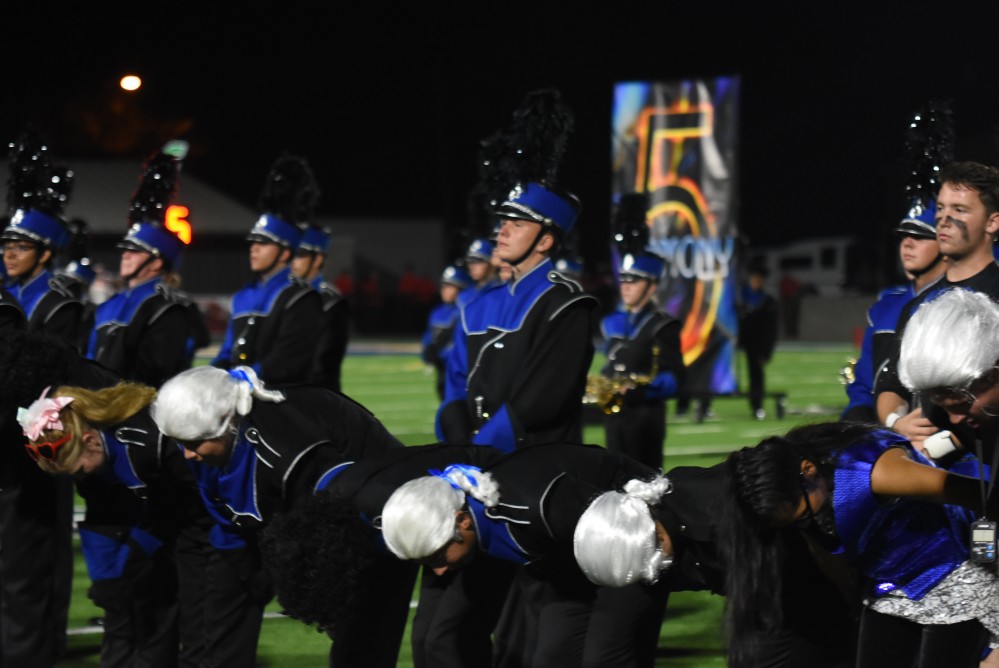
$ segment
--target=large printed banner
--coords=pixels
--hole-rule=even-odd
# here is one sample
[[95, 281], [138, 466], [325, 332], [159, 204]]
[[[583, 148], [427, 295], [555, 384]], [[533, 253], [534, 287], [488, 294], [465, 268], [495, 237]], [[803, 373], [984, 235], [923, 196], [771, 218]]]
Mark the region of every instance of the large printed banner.
[[[614, 203], [628, 193], [646, 193], [648, 204], [646, 219], [650, 233], [650, 250], [665, 258], [668, 270], [658, 295], [665, 311], [682, 321], [682, 349], [688, 369], [688, 388], [691, 393], [729, 393], [737, 391], [734, 364], [737, 319], [735, 298], [737, 283], [735, 267], [739, 80], [736, 76], [668, 82], [628, 82], [616, 84], [614, 94], [612, 163]], [[612, 248], [614, 267], [619, 265], [616, 248]]]

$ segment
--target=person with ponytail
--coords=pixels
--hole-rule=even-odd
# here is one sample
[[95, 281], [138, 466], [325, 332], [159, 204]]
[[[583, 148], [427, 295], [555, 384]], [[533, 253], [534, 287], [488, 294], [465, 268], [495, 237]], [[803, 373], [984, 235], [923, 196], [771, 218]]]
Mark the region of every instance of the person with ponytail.
[[[970, 524], [982, 511], [981, 481], [934, 466], [899, 435], [862, 423], [831, 422], [803, 426], [731, 454], [725, 462], [731, 478], [723, 503], [720, 542], [726, 565], [726, 624], [729, 635], [729, 666], [761, 666], [760, 652], [772, 644], [781, 626], [789, 621], [782, 605], [791, 588], [786, 567], [785, 542], [789, 533], [804, 536], [817, 562], [849, 574], [853, 568], [858, 582], [854, 600], [862, 602], [855, 665], [862, 668], [978, 666], [989, 633], [994, 648], [999, 628], [999, 582], [990, 566], [969, 561]], [[809, 622], [821, 626], [822, 604], [815, 600]], [[842, 645], [852, 644], [855, 638], [841, 637]]]
[[[209, 565], [209, 575], [227, 595], [209, 604], [208, 618], [213, 638], [228, 665], [250, 666], [254, 663], [264, 607], [273, 598], [273, 587], [262, 563], [258, 542], [260, 531], [279, 513], [287, 512], [312, 496], [323, 481], [343, 465], [404, 447], [371, 412], [350, 398], [322, 387], [305, 385], [268, 389], [249, 365], [228, 370], [202, 365], [183, 372], [164, 383], [150, 409], [159, 430], [179, 442], [197, 480], [205, 504], [215, 521], [210, 538], [217, 551]], [[332, 631], [331, 666], [395, 666], [395, 655], [389, 642], [376, 654], [360, 636]]]
[[654, 584], [661, 573], [673, 564], [672, 541], [662, 524], [654, 518], [651, 510], [671, 489], [671, 482], [661, 475], [648, 481], [630, 480], [621, 491], [611, 491], [603, 493], [593, 501], [580, 518], [575, 530], [573, 542], [576, 560], [588, 579], [599, 585], [621, 587], [640, 581]]
[[[593, 445], [544, 444], [499, 456], [493, 447], [434, 444], [406, 448], [339, 468], [322, 492], [278, 517], [264, 531], [265, 559], [275, 578], [279, 601], [290, 616], [321, 626], [341, 623], [354, 614], [351, 601], [359, 605], [374, 599], [365, 578], [379, 580], [385, 575], [373, 556], [384, 551], [424, 565], [418, 605], [412, 628], [414, 666], [522, 665], [653, 666], [664, 609], [673, 590], [706, 590], [722, 594], [724, 577], [715, 548], [718, 513], [724, 488], [724, 466], [674, 468], [664, 475], [629, 458]], [[539, 606], [523, 600], [509, 584], [518, 574], [529, 571], [544, 593]], [[532, 622], [524, 626], [540, 631], [540, 637], [519, 635], [498, 620], [520, 614]], [[817, 571], [809, 582], [813, 596], [821, 596]]]
[[29, 406], [46, 388], [64, 385], [106, 388], [120, 380], [96, 363], [82, 358], [77, 347], [67, 340], [41, 332], [27, 332], [22, 330], [0, 330], [0, 408], [0, 485], [0, 614], [0, 623], [5, 639], [0, 645], [0, 665], [29, 665], [48, 668], [65, 653], [67, 622], [74, 568], [73, 523], [75, 490], [73, 478], [46, 474], [28, 457], [23, 446], [26, 441], [16, 417], [18, 408]]
[[[427, 566], [416, 619], [463, 618], [461, 604], [467, 605], [466, 616], [500, 604], [504, 607], [494, 629], [496, 660], [500, 665], [569, 666], [652, 665], [667, 592], [667, 578], [661, 578], [672, 557], [670, 541], [663, 542], [649, 506], [668, 499], [669, 482], [656, 471], [632, 459], [597, 446], [573, 444], [546, 444], [521, 449], [486, 467], [451, 466], [399, 486], [385, 504], [380, 523], [385, 544], [400, 559], [414, 560]], [[509, 588], [514, 577], [527, 579], [532, 586]], [[633, 516], [630, 528], [614, 526], [625, 515]], [[433, 588], [458, 589], [433, 596]], [[513, 615], [529, 622], [510, 624]], [[617, 540], [624, 530], [632, 540]]]
[[[351, 637], [377, 639], [367, 643], [356, 643], [369, 664], [378, 652], [397, 651], [404, 632], [419, 564], [396, 559], [383, 542], [380, 529], [384, 503], [403, 483], [426, 476], [428, 469], [444, 469], [455, 464], [482, 467], [499, 460], [504, 454], [493, 448], [475, 445], [429, 444], [400, 448], [340, 466], [319, 482], [316, 493], [286, 512], [277, 514], [261, 534], [261, 551], [283, 613], [321, 629], [332, 628]], [[471, 628], [461, 624], [426, 625], [427, 618], [418, 612], [411, 633], [415, 667], [486, 666], [491, 664], [490, 627]], [[429, 604], [432, 596], [442, 590], [424, 588], [420, 608]], [[423, 578], [435, 577], [428, 570]]]
[[167, 228], [165, 216], [176, 191], [182, 160], [164, 149], [156, 152], [144, 163], [142, 176], [129, 204], [129, 230], [116, 246], [121, 252], [118, 270], [123, 289], [95, 307], [92, 327], [87, 337], [86, 354], [126, 380], [158, 387], [169, 378], [191, 366], [195, 346], [192, 332], [196, 307], [188, 296], [175, 288], [180, 265], [187, 243], [174, 231]]
[[92, 586], [89, 593], [95, 604], [105, 609], [101, 654], [101, 665], [158, 666], [192, 665], [203, 660], [206, 650], [203, 600], [212, 583], [205, 581], [211, 520], [198, 495], [197, 485], [176, 445], [160, 433], [150, 417], [148, 407], [155, 395], [153, 387], [121, 382], [98, 389], [70, 386], [45, 389], [34, 403], [18, 409], [17, 419], [27, 440], [24, 447], [28, 456], [45, 472], [76, 477], [78, 493], [86, 501], [86, 516], [78, 528]]

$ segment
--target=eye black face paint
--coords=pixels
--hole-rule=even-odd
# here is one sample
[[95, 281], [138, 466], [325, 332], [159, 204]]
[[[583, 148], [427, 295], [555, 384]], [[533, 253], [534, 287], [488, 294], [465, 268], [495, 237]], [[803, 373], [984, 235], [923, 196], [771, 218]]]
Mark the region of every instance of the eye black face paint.
[[946, 216], [946, 222], [957, 228], [960, 232], [963, 241], [968, 241], [970, 239], [967, 227], [965, 221], [954, 218], [950, 216]]

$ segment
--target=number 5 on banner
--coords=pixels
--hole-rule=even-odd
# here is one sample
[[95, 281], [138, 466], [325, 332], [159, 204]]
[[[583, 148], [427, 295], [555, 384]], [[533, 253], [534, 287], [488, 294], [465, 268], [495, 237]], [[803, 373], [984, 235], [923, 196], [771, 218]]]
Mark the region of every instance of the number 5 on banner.
[[165, 227], [177, 235], [180, 240], [186, 245], [190, 245], [192, 238], [192, 229], [190, 224], [187, 219], [189, 215], [189, 211], [188, 207], [180, 205], [170, 205], [167, 209], [165, 217]]

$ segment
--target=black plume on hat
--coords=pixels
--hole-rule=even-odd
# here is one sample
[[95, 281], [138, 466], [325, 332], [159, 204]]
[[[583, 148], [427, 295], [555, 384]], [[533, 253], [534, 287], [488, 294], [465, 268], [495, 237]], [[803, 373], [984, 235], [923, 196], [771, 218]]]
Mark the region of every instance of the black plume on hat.
[[47, 149], [38, 131], [33, 126], [27, 126], [15, 141], [9, 144], [9, 170], [7, 198], [7, 209], [8, 215], [19, 209], [28, 209], [34, 201], [40, 174], [44, 171]]
[[129, 225], [136, 223], [152, 223], [162, 227], [165, 222], [166, 211], [176, 193], [181, 162], [171, 155], [158, 151], [146, 161], [139, 185], [131, 198], [128, 217]]
[[304, 158], [284, 152], [278, 158], [273, 165], [266, 179], [259, 201], [259, 211], [277, 216], [286, 222], [305, 227], [310, 223], [321, 194], [318, 184], [308, 163]]
[[47, 148], [39, 132], [32, 126], [28, 126], [22, 131], [17, 140], [9, 144], [9, 172], [7, 200], [8, 214], [12, 214], [19, 209], [40, 211], [56, 218], [61, 218], [65, 207], [71, 195], [74, 178], [73, 171], [63, 166], [55, 166], [49, 163], [47, 157]]
[[568, 138], [574, 128], [574, 116], [557, 89], [542, 89], [527, 94], [519, 107], [515, 110], [510, 128], [504, 135], [505, 149], [497, 167], [508, 175], [510, 187], [519, 183], [535, 182], [556, 185], [558, 173], [568, 145]]
[[632, 254], [637, 256], [644, 252], [650, 241], [650, 231], [647, 223], [648, 199], [646, 193], [629, 193], [621, 196], [615, 211], [612, 223], [612, 238], [622, 255]]
[[931, 202], [935, 201], [941, 185], [937, 179], [940, 169], [953, 160], [954, 140], [954, 130], [951, 106], [949, 101], [931, 100], [914, 114], [906, 131], [905, 142], [907, 169], [907, 176], [905, 188], [907, 205], [919, 204], [925, 207]]
[[557, 89], [541, 89], [527, 94], [515, 111], [510, 127], [500, 130], [481, 141], [477, 158], [479, 178], [468, 197], [469, 219], [475, 229], [472, 236], [485, 236], [491, 231], [495, 218], [495, 211], [517, 185], [532, 182], [554, 185], [568, 145], [568, 138], [574, 128], [574, 116]]
[[65, 207], [71, 197], [75, 180], [75, 176], [71, 169], [62, 165], [50, 165], [46, 172], [46, 177], [36, 208], [48, 212], [55, 216], [61, 217]]
[[500, 131], [481, 141], [477, 158], [479, 179], [470, 192], [467, 200], [468, 212], [468, 219], [473, 229], [471, 237], [489, 236], [494, 222], [494, 209], [505, 199], [516, 182], [503, 168], [503, 161], [508, 150], [507, 139]]
[[84, 219], [77, 217], [69, 220], [67, 225], [72, 236], [69, 246], [66, 253], [68, 261], [79, 261], [89, 257], [89, 226]]

